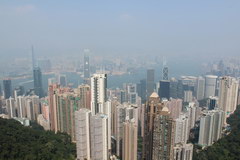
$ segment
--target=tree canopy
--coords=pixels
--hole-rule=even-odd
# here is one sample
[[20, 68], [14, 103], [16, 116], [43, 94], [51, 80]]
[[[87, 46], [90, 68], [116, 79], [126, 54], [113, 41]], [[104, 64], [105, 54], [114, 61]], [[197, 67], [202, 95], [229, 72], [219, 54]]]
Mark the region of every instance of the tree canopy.
[[35, 123], [31, 127], [27, 127], [22, 125], [17, 121], [12, 119], [9, 120], [0, 118], [0, 158], [5, 160], [10, 159], [18, 160], [16, 159], [33, 160], [39, 160], [37, 159], [46, 160], [61, 160], [65, 159], [67, 160], [71, 160], [75, 159], [76, 155], [76, 145], [71, 142], [71, 137], [64, 133], [59, 133], [55, 134], [54, 132], [50, 131], [44, 131], [41, 126]]

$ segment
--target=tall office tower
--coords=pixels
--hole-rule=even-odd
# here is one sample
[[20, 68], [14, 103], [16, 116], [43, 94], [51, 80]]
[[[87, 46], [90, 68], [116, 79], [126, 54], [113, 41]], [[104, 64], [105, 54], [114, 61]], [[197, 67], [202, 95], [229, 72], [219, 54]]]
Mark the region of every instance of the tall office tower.
[[170, 97], [170, 81], [166, 80], [161, 80], [160, 83], [160, 87], [158, 92], [159, 96], [163, 99], [164, 98], [169, 99]]
[[222, 128], [223, 126], [224, 116], [225, 118], [224, 113], [222, 110], [217, 109], [209, 111], [208, 111], [201, 117], [200, 122], [200, 127], [198, 144], [204, 146], [209, 146], [213, 144], [215, 142], [220, 138], [221, 138]]
[[168, 81], [169, 80], [168, 73], [168, 68], [166, 64], [163, 66], [163, 68], [162, 73], [163, 71], [162, 76], [162, 80], [164, 80]]
[[79, 85], [76, 91], [79, 96], [80, 100], [80, 108], [86, 108], [90, 110], [91, 108], [91, 93], [90, 89], [91, 90], [89, 85], [85, 84], [81, 84], [83, 85]]
[[146, 83], [147, 89], [146, 87], [147, 93], [147, 97], [149, 97], [154, 91], [155, 81], [154, 83], [155, 78], [154, 73], [155, 72], [154, 69], [148, 69], [147, 72], [147, 83], [146, 81], [147, 85]]
[[32, 58], [32, 69], [33, 71], [36, 66], [37, 66], [34, 53], [34, 48], [32, 44], [31, 48]]
[[177, 144], [181, 143], [183, 144], [187, 143], [188, 138], [189, 136], [189, 132], [188, 127], [189, 119], [187, 115], [188, 114], [181, 114], [176, 120], [175, 134], [175, 138], [174, 143]]
[[84, 55], [84, 79], [89, 79], [90, 77], [90, 73], [89, 60], [89, 56], [88, 55]]
[[10, 98], [6, 100], [6, 101], [7, 110], [9, 118], [17, 117], [16, 116], [16, 107], [15, 100], [14, 99], [10, 97]]
[[112, 131], [112, 127], [111, 129], [112, 125], [112, 111], [113, 113], [112, 108], [113, 108], [112, 101], [108, 100], [108, 101], [104, 103], [104, 107], [103, 114], [105, 114], [108, 118], [108, 123], [107, 125], [108, 129], [107, 127], [108, 135], [108, 149], [109, 151], [112, 150], [111, 137], [113, 132]]
[[50, 72], [51, 70], [52, 64], [51, 66], [51, 61], [48, 59], [39, 59], [38, 61], [38, 65], [42, 70], [42, 72]]
[[183, 91], [187, 91], [190, 90], [194, 93], [195, 88], [197, 80], [197, 77], [191, 76], [181, 76], [182, 87]]
[[204, 95], [205, 85], [205, 79], [202, 77], [198, 77], [197, 80], [195, 90], [196, 88], [195, 92], [197, 93], [195, 93], [197, 100], [201, 100], [204, 99]]
[[165, 104], [168, 108], [170, 112], [170, 117], [174, 119], [177, 119], [180, 115], [180, 114], [182, 111], [182, 99], [176, 99], [170, 98], [170, 100], [165, 103], [167, 104]]
[[175, 78], [171, 78], [170, 81], [170, 97], [172, 98], [176, 98], [174, 99], [178, 98], [178, 82]]
[[236, 107], [237, 107], [237, 103], [238, 91], [239, 83], [235, 78], [226, 76], [227, 77], [221, 77], [220, 80], [219, 104], [219, 108], [223, 110], [227, 115], [227, 116], [235, 111]]
[[107, 91], [106, 93], [107, 85], [107, 74], [94, 74], [92, 78], [91, 76], [91, 110], [93, 115], [97, 114], [98, 113], [103, 113], [103, 106], [107, 99]]
[[3, 84], [4, 98], [6, 99], [10, 98], [12, 95], [12, 90], [11, 79], [5, 79], [3, 80]]
[[141, 81], [140, 79], [140, 82], [137, 87], [138, 96], [140, 96], [143, 104], [144, 103], [146, 102], [146, 79], [142, 79]]
[[170, 117], [170, 113], [167, 107], [163, 107], [162, 110], [158, 111], [157, 112], [155, 119], [154, 117], [153, 134], [153, 138], [152, 159], [156, 160], [160, 160], [164, 159], [167, 160], [171, 160], [173, 159], [173, 155], [174, 139], [175, 121], [171, 118]]
[[145, 107], [144, 108], [144, 123], [143, 147], [143, 160], [152, 160], [153, 150], [153, 140], [154, 124], [154, 120], [159, 110], [160, 111], [161, 111], [163, 106], [160, 100], [160, 98], [156, 92], [153, 92], [150, 96]]
[[49, 84], [48, 93], [48, 100], [49, 106], [50, 122], [50, 129], [55, 132], [57, 132], [58, 127], [57, 122], [57, 109], [56, 104], [57, 106], [56, 101], [57, 97], [56, 96], [56, 90], [60, 89], [60, 85], [54, 84], [50, 85]]
[[41, 98], [44, 96], [44, 93], [42, 85], [42, 73], [39, 67], [35, 67], [33, 70], [34, 86], [34, 90], [35, 94]]
[[59, 75], [59, 83], [61, 87], [66, 87], [67, 85], [67, 80], [66, 75]]
[[185, 98], [184, 97], [183, 88], [182, 80], [180, 80], [182, 79], [178, 80], [177, 89], [177, 97], [181, 99]]
[[105, 114], [97, 113], [96, 115], [92, 115], [90, 119], [90, 123], [91, 141], [91, 159], [98, 160], [108, 160], [109, 158], [108, 152], [109, 154], [108, 147], [108, 130], [107, 132], [108, 126], [107, 128], [108, 122], [108, 118]]
[[218, 97], [216, 97], [210, 96], [208, 100], [207, 101], [207, 106], [208, 110], [212, 110], [218, 107]]
[[205, 93], [204, 98], [209, 98], [211, 96], [215, 96], [216, 84], [217, 76], [211, 75], [206, 75], [205, 78]]
[[193, 95], [191, 90], [187, 90], [189, 91], [184, 91], [184, 102], [191, 102], [193, 99]]
[[90, 128], [90, 123], [91, 111], [85, 108], [81, 108], [80, 110], [75, 112], [76, 137], [77, 156], [77, 159], [80, 160], [90, 160], [91, 158], [91, 149]]
[[135, 123], [134, 119], [130, 120], [127, 120], [123, 125], [123, 144], [122, 148], [123, 154], [122, 158], [125, 160], [137, 160], [137, 148], [138, 132], [138, 128], [136, 124]]
[[193, 152], [193, 144], [189, 143], [187, 144], [177, 144], [174, 148], [174, 154], [173, 159], [176, 160], [192, 160]]

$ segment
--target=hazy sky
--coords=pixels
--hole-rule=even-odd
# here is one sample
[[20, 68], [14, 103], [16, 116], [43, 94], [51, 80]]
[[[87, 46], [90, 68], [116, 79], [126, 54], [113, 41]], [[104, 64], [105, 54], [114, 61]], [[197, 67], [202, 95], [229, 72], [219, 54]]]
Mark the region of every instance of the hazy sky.
[[37, 54], [45, 55], [58, 54], [76, 54], [82, 52], [83, 48], [88, 48], [95, 54], [119, 54], [123, 55], [136, 54], [152, 54], [176, 58], [181, 56], [194, 58], [199, 57], [201, 58], [209, 56], [212, 58], [227, 56], [240, 56], [240, 0], [167, 0], [163, 1], [159, 0], [68, 0], [0, 0], [0, 56], [13, 54], [23, 55], [28, 52], [32, 43], [35, 47]]

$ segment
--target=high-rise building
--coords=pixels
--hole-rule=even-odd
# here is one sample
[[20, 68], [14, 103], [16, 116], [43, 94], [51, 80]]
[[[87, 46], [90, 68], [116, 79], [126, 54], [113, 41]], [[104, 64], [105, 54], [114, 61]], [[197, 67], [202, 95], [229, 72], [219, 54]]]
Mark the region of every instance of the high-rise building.
[[90, 68], [89, 65], [90, 67], [89, 62], [89, 56], [88, 55], [84, 55], [84, 79], [89, 79], [90, 77]]
[[205, 93], [204, 98], [209, 98], [211, 96], [215, 96], [216, 84], [217, 76], [211, 75], [206, 75], [205, 78]]
[[59, 75], [59, 83], [61, 87], [66, 87], [67, 85], [67, 80], [66, 75]]
[[137, 160], [137, 148], [138, 130], [137, 125], [135, 123], [134, 119], [130, 120], [127, 120], [123, 125], [123, 141], [122, 150], [123, 154], [122, 159], [127, 160]]
[[12, 88], [11, 79], [5, 79], [3, 80], [3, 84], [4, 98], [6, 99], [10, 98], [12, 95]]
[[195, 93], [197, 100], [201, 100], [204, 99], [205, 85], [205, 79], [202, 77], [198, 77], [197, 79], [195, 91], [197, 93]]
[[139, 83], [137, 88], [138, 96], [142, 97], [141, 98], [142, 103], [145, 103], [146, 101], [146, 79], [144, 79], [140, 80], [140, 83]]
[[149, 160], [172, 159], [173, 154], [174, 130], [174, 122], [170, 117], [170, 113], [167, 107], [164, 107], [160, 100], [160, 98], [157, 93], [153, 92], [149, 98], [145, 108], [144, 125], [143, 149], [143, 159], [145, 160]]
[[35, 94], [41, 98], [45, 95], [44, 94], [42, 83], [42, 73], [39, 67], [35, 67], [33, 70], [34, 86], [34, 90]]
[[178, 82], [175, 78], [171, 78], [170, 83], [170, 97], [172, 98], [176, 98], [174, 99], [178, 98]]
[[86, 108], [90, 110], [91, 108], [91, 93], [90, 93], [91, 91], [90, 86], [86, 84], [81, 84], [83, 85], [79, 85], [77, 89], [77, 91], [76, 91], [80, 98], [80, 108]]
[[6, 100], [7, 110], [9, 118], [17, 117], [16, 116], [16, 107], [15, 100], [14, 99], [10, 97], [10, 98]]
[[165, 103], [167, 104], [165, 104], [168, 108], [169, 109], [171, 118], [175, 119], [174, 120], [178, 118], [179, 117], [181, 112], [182, 112], [182, 99], [176, 99], [170, 98], [170, 100]]
[[177, 144], [174, 148], [174, 158], [172, 159], [177, 160], [192, 160], [193, 152], [193, 144], [189, 143], [187, 144]]
[[164, 80], [168, 81], [169, 80], [168, 73], [168, 68], [166, 64], [163, 66], [162, 80]]
[[207, 101], [207, 104], [208, 110], [212, 110], [218, 107], [218, 97], [214, 97], [210, 96]]
[[76, 137], [77, 155], [77, 159], [80, 160], [90, 160], [91, 158], [91, 142], [90, 135], [91, 137], [90, 127], [90, 123], [91, 111], [85, 108], [81, 108], [80, 110], [75, 112]]
[[91, 159], [98, 160], [107, 160], [109, 159], [108, 140], [109, 140], [108, 135], [108, 130], [107, 132], [108, 126], [107, 128], [108, 122], [108, 118], [105, 114], [97, 113], [96, 115], [92, 115], [90, 119], [90, 123], [91, 141]]
[[181, 114], [176, 120], [175, 134], [175, 138], [174, 143], [177, 144], [181, 143], [183, 144], [187, 143], [187, 142], [189, 135], [189, 131], [188, 126], [189, 126], [188, 122], [189, 124], [189, 119], [187, 115], [188, 114]]
[[155, 72], [154, 69], [148, 69], [147, 72], [147, 89], [146, 87], [147, 93], [147, 97], [149, 97], [154, 91], [155, 81], [154, 83], [155, 78], [154, 73]]
[[235, 110], [237, 106], [238, 91], [239, 83], [235, 78], [231, 77], [221, 77], [220, 80], [219, 101], [219, 108], [223, 110], [227, 115], [227, 116], [235, 111]]
[[193, 95], [191, 90], [187, 90], [189, 91], [184, 91], [184, 102], [191, 102], [193, 99]]
[[50, 85], [49, 84], [48, 93], [48, 100], [49, 106], [50, 122], [50, 129], [55, 132], [57, 132], [58, 128], [57, 123], [57, 113], [56, 100], [57, 96], [56, 98], [57, 89], [58, 90], [60, 89], [60, 85], [54, 84]]
[[94, 74], [92, 78], [91, 76], [91, 110], [93, 115], [95, 115], [97, 113], [103, 113], [103, 106], [107, 99], [107, 91], [106, 93], [107, 85], [107, 74]]
[[166, 80], [161, 80], [160, 83], [160, 87], [158, 92], [159, 96], [163, 99], [164, 98], [169, 99], [170, 97], [170, 81]]
[[152, 159], [156, 160], [160, 160], [164, 159], [167, 160], [172, 160], [173, 158], [174, 137], [174, 133], [175, 121], [174, 122], [172, 118], [170, 118], [170, 113], [167, 107], [163, 107], [161, 111], [157, 111], [156, 117], [154, 118], [153, 137]]
[[207, 146], [211, 145], [219, 139], [222, 135], [222, 131], [223, 123], [225, 115], [223, 111], [218, 109], [214, 109], [216, 110], [206, 111], [204, 114], [201, 118], [200, 121], [200, 127], [198, 144], [203, 146]]

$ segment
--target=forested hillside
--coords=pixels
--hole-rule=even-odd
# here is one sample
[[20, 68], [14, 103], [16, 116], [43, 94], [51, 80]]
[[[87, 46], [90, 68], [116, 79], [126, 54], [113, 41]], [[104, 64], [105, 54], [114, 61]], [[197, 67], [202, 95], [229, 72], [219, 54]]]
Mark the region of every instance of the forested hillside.
[[50, 131], [44, 131], [41, 126], [35, 124], [31, 127], [26, 127], [22, 125], [17, 121], [12, 119], [9, 120], [0, 118], [0, 159], [6, 160], [11, 159], [37, 160], [35, 159], [48, 160], [75, 159], [76, 153], [76, 148], [75, 144], [71, 143], [70, 137], [66, 134], [60, 133], [56, 134]]

